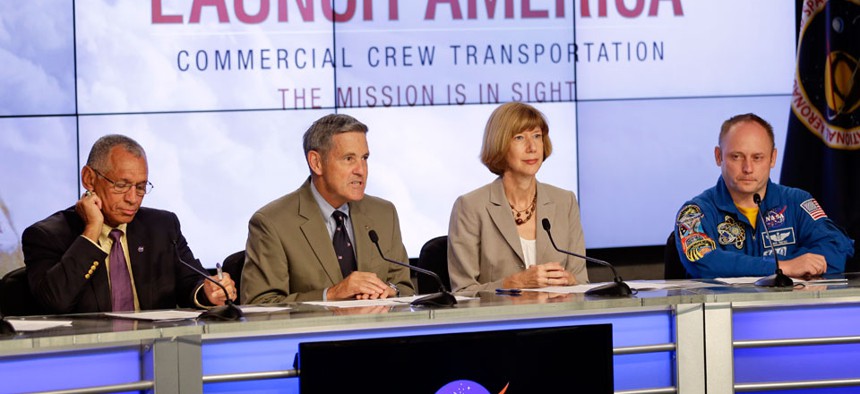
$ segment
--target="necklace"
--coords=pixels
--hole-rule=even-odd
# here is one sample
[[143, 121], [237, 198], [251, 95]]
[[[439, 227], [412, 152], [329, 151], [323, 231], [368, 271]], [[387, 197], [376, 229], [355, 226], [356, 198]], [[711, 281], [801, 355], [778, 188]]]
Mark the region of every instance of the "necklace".
[[[515, 217], [514, 219], [517, 226], [519, 226], [529, 221], [533, 215], [536, 209], [536, 191], [534, 197], [529, 206], [523, 210], [517, 210], [509, 201], [509, 205]], [[526, 216], [523, 218], [522, 216]]]

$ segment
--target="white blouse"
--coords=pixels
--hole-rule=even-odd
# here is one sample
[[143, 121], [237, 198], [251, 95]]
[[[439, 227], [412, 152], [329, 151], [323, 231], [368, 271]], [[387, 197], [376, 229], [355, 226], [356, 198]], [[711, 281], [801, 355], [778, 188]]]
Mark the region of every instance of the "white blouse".
[[528, 240], [520, 237], [526, 269], [536, 264], [536, 240]]

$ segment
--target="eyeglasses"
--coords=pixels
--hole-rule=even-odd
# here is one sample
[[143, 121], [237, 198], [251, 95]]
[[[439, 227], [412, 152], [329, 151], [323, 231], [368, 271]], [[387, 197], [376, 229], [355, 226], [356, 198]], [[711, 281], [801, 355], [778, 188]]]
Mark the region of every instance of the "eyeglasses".
[[109, 182], [112, 186], [112, 192], [118, 194], [126, 194], [133, 186], [135, 189], [135, 193], [139, 196], [143, 196], [148, 193], [152, 190], [154, 186], [148, 181], [135, 184], [128, 183], [124, 182], [116, 182], [110, 179], [96, 170], [89, 167], [99, 176], [100, 176]]

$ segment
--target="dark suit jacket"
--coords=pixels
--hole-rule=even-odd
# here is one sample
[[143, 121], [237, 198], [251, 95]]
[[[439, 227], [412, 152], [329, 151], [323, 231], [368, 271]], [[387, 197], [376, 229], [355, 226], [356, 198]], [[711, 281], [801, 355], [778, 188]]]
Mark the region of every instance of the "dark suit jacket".
[[[332, 240], [325, 226], [320, 209], [313, 196], [309, 179], [299, 189], [268, 204], [256, 212], [250, 220], [245, 263], [242, 276], [241, 299], [249, 303], [278, 303], [290, 301], [319, 301], [323, 299], [323, 290], [340, 282], [343, 278], [332, 244]], [[368, 236], [369, 230], [374, 229], [379, 237], [379, 243], [387, 258], [407, 263], [408, 258], [401, 236], [398, 217], [394, 205], [387, 201], [366, 195], [360, 202], [349, 203], [358, 271], [375, 273], [382, 281], [388, 281], [397, 285], [404, 297], [414, 292], [408, 269], [383, 260]]]
[[[30, 286], [37, 300], [51, 313], [111, 312], [111, 297], [106, 265], [107, 254], [81, 235], [84, 229], [84, 222], [72, 207], [56, 213], [26, 229], [22, 237], [23, 250]], [[194, 307], [194, 293], [203, 278], [177, 261], [177, 250], [181, 253], [182, 259], [203, 271], [202, 267], [194, 257], [181, 232], [178, 218], [171, 212], [142, 207], [127, 227], [127, 238], [128, 252], [140, 309], [172, 309], [178, 307]], [[84, 278], [95, 260], [100, 263], [89, 280]]]
[[[449, 224], [448, 263], [451, 286], [454, 291], [472, 291], [493, 290], [500, 287], [504, 278], [526, 269], [522, 246], [501, 179], [497, 177], [495, 181], [458, 198], [453, 207]], [[584, 260], [563, 254], [555, 250], [540, 223], [545, 218], [550, 220], [552, 234], [559, 248], [583, 255], [585, 251], [584, 235], [581, 227], [579, 207], [574, 193], [538, 181], [537, 185], [536, 220], [536, 264], [559, 261], [576, 279], [581, 284], [589, 282]]]

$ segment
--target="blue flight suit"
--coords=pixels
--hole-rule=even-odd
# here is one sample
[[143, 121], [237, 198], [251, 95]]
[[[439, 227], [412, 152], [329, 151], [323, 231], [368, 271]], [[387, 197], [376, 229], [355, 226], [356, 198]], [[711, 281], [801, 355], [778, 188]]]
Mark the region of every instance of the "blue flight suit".
[[847, 259], [853, 255], [853, 241], [846, 235], [845, 231], [828, 218], [811, 194], [802, 190], [776, 184], [769, 180], [760, 208], [770, 234], [770, 239], [766, 238], [760, 215], [756, 216], [755, 230], [746, 217], [736, 207], [721, 176], [716, 185], [684, 204], [676, 217], [676, 246], [682, 262], [692, 278], [706, 278], [771, 275], [775, 272], [775, 263], [770, 247], [772, 241], [781, 262], [808, 253], [815, 253], [825, 257], [827, 264], [826, 273], [843, 273]]

